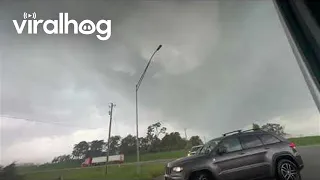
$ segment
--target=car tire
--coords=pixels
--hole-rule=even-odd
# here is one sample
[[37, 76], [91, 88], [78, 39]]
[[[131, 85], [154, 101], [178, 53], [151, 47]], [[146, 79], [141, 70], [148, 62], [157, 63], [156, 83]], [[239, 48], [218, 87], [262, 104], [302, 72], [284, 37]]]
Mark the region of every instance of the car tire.
[[204, 172], [199, 172], [197, 173], [193, 176], [194, 177], [190, 179], [192, 180], [212, 180], [212, 178], [208, 173]]
[[301, 180], [300, 170], [298, 168], [292, 161], [285, 159], [282, 160], [281, 159], [277, 165], [277, 180]]

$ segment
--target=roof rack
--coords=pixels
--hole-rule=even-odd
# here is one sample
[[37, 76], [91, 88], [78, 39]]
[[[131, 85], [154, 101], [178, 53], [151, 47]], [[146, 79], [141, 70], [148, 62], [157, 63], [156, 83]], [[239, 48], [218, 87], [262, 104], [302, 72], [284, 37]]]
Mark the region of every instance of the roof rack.
[[249, 129], [241, 132], [245, 132], [258, 131], [262, 131], [259, 129]]
[[223, 134], [223, 136], [230, 135], [228, 134], [239, 133], [243, 131], [241, 130], [236, 130], [234, 131], [233, 131]]
[[230, 135], [228, 134], [241, 133], [245, 132], [258, 131], [263, 131], [260, 129], [249, 129], [247, 130], [243, 130], [245, 131], [239, 130], [232, 131], [224, 134], [223, 135], [223, 136]]

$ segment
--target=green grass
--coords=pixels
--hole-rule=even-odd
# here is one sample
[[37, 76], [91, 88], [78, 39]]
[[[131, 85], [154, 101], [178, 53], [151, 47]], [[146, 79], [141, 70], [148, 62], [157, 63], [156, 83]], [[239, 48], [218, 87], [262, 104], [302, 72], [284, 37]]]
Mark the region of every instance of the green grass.
[[102, 180], [106, 179], [117, 180], [151, 180], [152, 178], [160, 176], [164, 171], [164, 163], [154, 163], [152, 164], [146, 164], [141, 166], [141, 174], [139, 175], [136, 174], [136, 166], [134, 165], [111, 166], [110, 165], [109, 170], [107, 176], [105, 176], [105, 167], [83, 168], [79, 169], [67, 170], [60, 170], [45, 172], [41, 172], [25, 174], [25, 180], [53, 180], [59, 178], [59, 176], [63, 176], [64, 180]]
[[[150, 161], [160, 159], [170, 159], [179, 158], [185, 156], [186, 156], [186, 151], [182, 150], [178, 151], [162, 152], [156, 153], [152, 153], [142, 154], [140, 158], [141, 161]], [[125, 162], [135, 162], [136, 160], [136, 155], [133, 155], [125, 157]]]
[[[53, 164], [45, 164], [38, 166], [29, 166], [19, 167], [17, 168], [20, 173], [23, 173], [35, 171], [42, 171], [56, 169], [75, 168], [79, 168], [82, 162], [83, 161], [76, 161], [74, 162], [59, 163]], [[150, 161], [160, 159], [171, 159], [178, 158], [182, 157], [186, 155], [186, 151], [181, 150], [179, 151], [163, 152], [155, 153], [141, 154], [140, 159], [140, 161]], [[136, 162], [136, 155], [128, 155], [130, 156], [125, 156], [125, 163], [128, 162]]]
[[289, 140], [294, 143], [298, 146], [314, 145], [320, 145], [320, 136], [310, 136], [306, 137], [292, 138], [289, 139]]
[[53, 164], [49, 163], [48, 164], [44, 164], [37, 166], [23, 166], [17, 167], [18, 172], [22, 173], [36, 171], [43, 171], [47, 170], [58, 169], [73, 168], [80, 167], [81, 161], [76, 161], [72, 162], [65, 162]]

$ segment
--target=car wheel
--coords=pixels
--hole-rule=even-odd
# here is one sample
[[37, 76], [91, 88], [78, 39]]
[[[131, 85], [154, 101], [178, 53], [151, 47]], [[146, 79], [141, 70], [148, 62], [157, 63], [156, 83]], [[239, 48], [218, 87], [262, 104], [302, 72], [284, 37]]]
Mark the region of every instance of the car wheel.
[[200, 172], [196, 174], [192, 179], [193, 180], [212, 180], [211, 176], [208, 174], [204, 172]]
[[301, 177], [299, 169], [297, 167], [292, 161], [284, 159], [285, 160], [280, 160], [280, 161], [277, 166], [277, 179], [280, 180], [301, 180]]

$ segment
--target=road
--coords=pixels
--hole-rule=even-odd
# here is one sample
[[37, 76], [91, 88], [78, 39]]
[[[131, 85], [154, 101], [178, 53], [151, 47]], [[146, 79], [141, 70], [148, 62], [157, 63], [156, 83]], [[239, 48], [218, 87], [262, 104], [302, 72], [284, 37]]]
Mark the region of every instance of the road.
[[302, 147], [298, 148], [298, 150], [302, 156], [304, 163], [305, 166], [301, 173], [302, 173], [302, 180], [320, 180], [320, 146], [311, 146], [307, 147]]
[[[320, 146], [308, 146], [304, 147], [298, 147], [298, 151], [301, 155], [303, 159], [305, 167], [304, 168], [301, 173], [302, 177], [302, 180], [320, 180]], [[161, 180], [165, 179], [161, 176], [162, 177], [155, 178], [155, 180]]]

